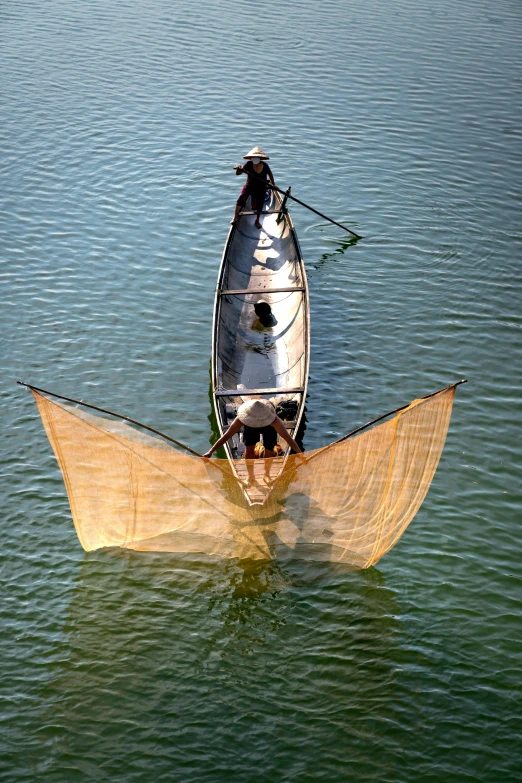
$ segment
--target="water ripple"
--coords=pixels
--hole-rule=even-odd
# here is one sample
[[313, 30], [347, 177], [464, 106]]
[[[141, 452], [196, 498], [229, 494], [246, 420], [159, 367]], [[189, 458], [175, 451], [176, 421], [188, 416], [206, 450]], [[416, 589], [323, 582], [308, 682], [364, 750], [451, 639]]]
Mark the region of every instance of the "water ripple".
[[[4, 4], [0, 257], [2, 346], [0, 399], [4, 424], [0, 468], [5, 491], [2, 552], [0, 778], [7, 781], [172, 781], [381, 781], [480, 780], [486, 783], [521, 780], [518, 619], [520, 615], [519, 520], [520, 298], [520, 61], [522, 24], [514, 2], [404, 3], [268, 2], [256, 10], [240, 4], [116, 0], [21, 2]], [[210, 436], [207, 417], [212, 308], [218, 265], [239, 186], [231, 168], [254, 143], [268, 149], [278, 185], [365, 237], [359, 242], [295, 204], [291, 207], [309, 274], [312, 321], [312, 351], [305, 446], [318, 447], [380, 414], [467, 375], [471, 384], [459, 390], [446, 448], [429, 496], [401, 542], [376, 569], [358, 574], [333, 565], [292, 561], [258, 565], [189, 557], [107, 551], [85, 556], [78, 546], [61, 477], [30, 398], [14, 384], [18, 378], [119, 411], [204, 450]]]

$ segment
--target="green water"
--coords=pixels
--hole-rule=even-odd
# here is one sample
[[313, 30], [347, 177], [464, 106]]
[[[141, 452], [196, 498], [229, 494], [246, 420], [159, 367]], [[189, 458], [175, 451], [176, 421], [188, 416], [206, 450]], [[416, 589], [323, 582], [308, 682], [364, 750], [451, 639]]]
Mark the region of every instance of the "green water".
[[[48, 0], [40, 5], [23, 0], [2, 6], [2, 141], [1, 302], [2, 522], [0, 632], [0, 781], [80, 782], [353, 781], [501, 783], [522, 780], [520, 523], [521, 519], [521, 262], [522, 144], [520, 97], [522, 7], [514, 0], [319, 2], [216, 3]], [[311, 300], [312, 348], [305, 448], [317, 448], [384, 412], [460, 379], [448, 441], [429, 496], [400, 542], [377, 566], [365, 572], [297, 561], [256, 565], [183, 556], [112, 552], [82, 553], [74, 531], [61, 477], [30, 396], [14, 384], [17, 378], [127, 414], [203, 451], [212, 435], [208, 391], [212, 305], [218, 267], [239, 186], [231, 167], [256, 143], [268, 152], [277, 183], [365, 237], [358, 243], [297, 205], [291, 209], [307, 267]]]

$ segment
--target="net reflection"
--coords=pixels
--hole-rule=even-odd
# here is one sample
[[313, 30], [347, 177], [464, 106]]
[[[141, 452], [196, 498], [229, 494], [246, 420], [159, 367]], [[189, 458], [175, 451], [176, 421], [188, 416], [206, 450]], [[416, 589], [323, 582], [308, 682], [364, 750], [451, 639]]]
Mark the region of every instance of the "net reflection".
[[[312, 733], [319, 746], [337, 742], [340, 753], [349, 755], [350, 739], [371, 731], [371, 716], [391, 702], [400, 655], [399, 611], [394, 594], [376, 569], [356, 573], [342, 566], [293, 560], [284, 565], [246, 561], [237, 563], [174, 556], [117, 551], [85, 555], [67, 620], [68, 647], [62, 646], [62, 659], [43, 690], [40, 739], [46, 748], [46, 768], [58, 779], [67, 764], [71, 781], [84, 761], [109, 775], [125, 767], [127, 781], [145, 780], [138, 759], [149, 759], [156, 773], [194, 780], [235, 763], [243, 747], [251, 750], [238, 769], [238, 781], [255, 780], [254, 755], [311, 754], [306, 738]], [[188, 764], [192, 774], [183, 777]]]

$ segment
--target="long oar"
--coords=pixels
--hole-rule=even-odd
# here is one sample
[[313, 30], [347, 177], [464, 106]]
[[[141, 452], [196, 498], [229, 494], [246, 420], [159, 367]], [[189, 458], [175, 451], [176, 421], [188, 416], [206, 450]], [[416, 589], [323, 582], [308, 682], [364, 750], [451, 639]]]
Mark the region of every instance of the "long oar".
[[267, 182], [262, 178], [250, 172], [245, 172], [247, 176], [251, 176], [269, 187], [270, 189], [275, 190], [280, 193], [286, 198], [290, 198], [329, 222], [343, 229], [359, 240], [364, 238], [347, 227], [330, 218], [289, 193], [289, 190], [285, 191], [274, 185]]
[[18, 384], [40, 393], [46, 394], [70, 402], [82, 405], [83, 406], [115, 417], [134, 424], [140, 427], [156, 434], [182, 448], [197, 457], [201, 457], [201, 455], [182, 443], [164, 434], [159, 431], [130, 418], [93, 405], [87, 404], [82, 401], [66, 397], [31, 385], [17, 380]]

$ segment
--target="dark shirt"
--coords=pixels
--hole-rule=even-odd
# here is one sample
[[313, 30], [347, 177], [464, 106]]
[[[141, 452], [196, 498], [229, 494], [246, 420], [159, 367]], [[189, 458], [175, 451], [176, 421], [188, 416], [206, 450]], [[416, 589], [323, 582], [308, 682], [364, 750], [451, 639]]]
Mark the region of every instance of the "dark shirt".
[[[266, 183], [270, 175], [271, 177], [271, 170], [268, 164], [263, 160], [263, 170], [258, 174], [254, 169], [254, 163], [249, 159], [243, 167], [244, 172], [248, 175], [247, 185], [254, 190], [266, 190]], [[264, 183], [259, 181], [260, 179], [264, 180]]]

